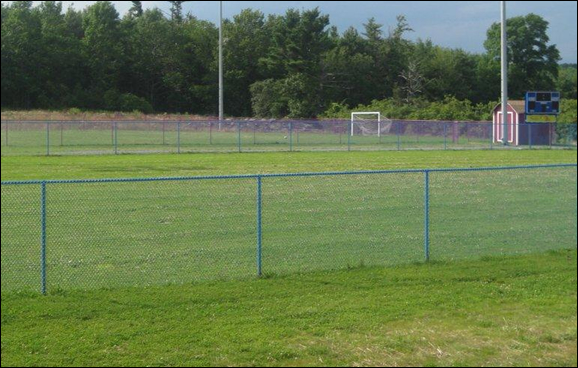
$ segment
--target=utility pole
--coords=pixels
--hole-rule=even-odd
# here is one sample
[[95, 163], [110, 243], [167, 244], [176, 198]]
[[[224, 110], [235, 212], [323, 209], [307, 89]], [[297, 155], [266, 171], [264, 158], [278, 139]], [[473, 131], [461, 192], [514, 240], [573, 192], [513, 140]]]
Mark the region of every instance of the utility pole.
[[507, 53], [508, 49], [507, 44], [506, 10], [506, 1], [501, 1], [501, 72], [502, 114], [502, 137], [504, 146], [508, 145], [508, 81], [508, 76]]
[[223, 1], [220, 1], [220, 9], [219, 32], [219, 130], [221, 130], [221, 125], [224, 118], [224, 94], [223, 71]]

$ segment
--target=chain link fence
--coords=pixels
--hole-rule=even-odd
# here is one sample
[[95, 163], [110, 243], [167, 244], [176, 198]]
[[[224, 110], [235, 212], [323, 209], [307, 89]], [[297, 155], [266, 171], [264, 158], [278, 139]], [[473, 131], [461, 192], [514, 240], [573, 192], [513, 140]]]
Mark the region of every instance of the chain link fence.
[[[71, 155], [94, 154], [152, 153], [297, 151], [405, 150], [476, 149], [495, 149], [503, 147], [495, 139], [491, 122], [417, 121], [392, 120], [378, 128], [378, 121], [364, 121], [365, 130], [353, 129], [350, 121], [338, 120], [310, 121], [261, 120], [257, 121], [29, 121], [2, 121], [2, 155]], [[531, 148], [576, 147], [576, 124], [558, 124], [540, 123], [536, 124], [521, 124], [517, 126], [518, 138], [516, 147]]]
[[432, 260], [451, 260], [576, 248], [577, 165], [557, 165], [471, 169], [449, 169], [265, 175], [160, 179], [94, 180], [30, 182], [1, 182], [1, 287], [3, 292], [129, 287], [175, 284], [211, 280], [248, 278], [257, 275], [274, 275], [365, 266], [388, 266]]

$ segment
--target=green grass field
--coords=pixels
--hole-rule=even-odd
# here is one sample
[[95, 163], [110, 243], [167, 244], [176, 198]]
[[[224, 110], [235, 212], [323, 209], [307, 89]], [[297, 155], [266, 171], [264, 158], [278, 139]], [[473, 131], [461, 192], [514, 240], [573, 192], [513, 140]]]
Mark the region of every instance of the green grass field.
[[[2, 366], [27, 365], [268, 365], [576, 365], [576, 168], [431, 174], [431, 264], [423, 264], [423, 173], [299, 178], [268, 178], [263, 180], [263, 269], [266, 279], [256, 280], [256, 179], [238, 179], [222, 181], [91, 184], [51, 184], [48, 188], [48, 297], [37, 296], [40, 282], [39, 255], [40, 227], [39, 186], [2, 187]], [[472, 167], [577, 162], [576, 151], [522, 151], [457, 151], [343, 152], [24, 157], [2, 157], [2, 180], [143, 177], [450, 167]]]
[[[250, 278], [257, 274], [257, 244], [256, 180], [251, 178], [220, 180], [101, 183], [81, 184], [49, 184], [47, 188], [47, 260], [48, 290], [157, 285], [207, 280]], [[424, 173], [401, 173], [372, 175], [267, 178], [262, 181], [263, 272], [268, 275], [343, 268], [362, 265], [394, 265], [424, 261]], [[526, 253], [575, 247], [576, 168], [506, 171], [432, 173], [430, 177], [431, 259], [436, 260], [462, 259], [493, 255]], [[4, 186], [2, 190], [2, 290], [39, 290], [41, 269], [38, 255], [41, 236], [39, 185]], [[211, 155], [215, 159], [228, 159], [250, 167], [245, 160], [262, 165], [260, 172], [273, 171], [265, 165], [293, 157], [312, 171], [321, 171], [319, 166], [305, 164], [305, 159], [339, 158], [337, 154], [277, 154], [264, 155]], [[112, 161], [125, 160], [120, 166], [134, 169], [141, 156], [102, 158], [3, 158], [3, 163], [13, 161], [23, 173], [23, 162], [64, 163], [69, 165], [80, 160], [92, 160], [91, 169], [98, 170], [99, 159], [106, 168]], [[364, 158], [381, 157], [384, 167], [391, 166], [387, 159], [397, 154], [351, 154], [346, 160], [360, 159], [359, 166], [369, 167]], [[163, 165], [153, 159], [170, 163], [169, 156], [151, 156], [150, 170]], [[208, 159], [205, 155], [177, 156], [180, 162]], [[441, 166], [449, 166], [449, 160], [460, 155], [443, 152]], [[405, 153], [405, 167], [412, 166], [407, 157], [427, 157], [422, 153]], [[545, 151], [539, 153], [548, 159], [566, 152]], [[487, 153], [499, 157], [516, 156], [515, 152]], [[57, 171], [44, 167], [53, 178], [61, 178]], [[12, 165], [7, 165], [3, 175], [10, 175]], [[337, 167], [348, 169], [344, 162], [334, 162]]]
[[291, 134], [285, 127], [272, 132], [254, 131], [249, 127], [243, 128], [239, 134], [234, 127], [221, 132], [209, 130], [208, 126], [203, 129], [197, 129], [196, 125], [183, 124], [179, 131], [173, 122], [163, 128], [163, 124], [141, 124], [121, 123], [115, 133], [113, 123], [93, 122], [89, 126], [54, 123], [47, 138], [45, 124], [29, 124], [17, 127], [12, 124], [9, 130], [4, 123], [1, 132], [1, 156], [42, 155], [47, 154], [47, 144], [52, 155], [83, 154], [140, 153], [213, 152], [291, 151], [316, 151], [320, 150], [335, 151], [359, 150], [436, 149], [487, 149], [499, 147], [491, 142], [491, 129], [489, 125], [472, 126], [470, 134], [464, 130], [455, 137], [451, 136], [444, 138], [443, 132], [433, 132], [429, 134], [414, 134], [409, 130], [398, 138], [395, 133], [371, 136], [356, 135], [350, 137], [346, 134], [347, 124], [341, 127], [342, 133], [328, 128], [319, 132], [297, 130]]
[[[201, 122], [162, 122], [158, 121], [138, 122], [121, 121], [116, 124], [110, 121], [28, 122], [3, 122], [0, 128], [1, 156], [42, 155], [75, 155], [139, 153], [245, 152], [298, 151], [435, 150], [454, 149], [501, 149], [500, 145], [492, 143], [492, 125], [487, 123], [477, 124], [473, 123], [443, 124], [432, 122], [409, 122], [393, 126], [378, 137], [376, 125], [365, 135], [358, 129], [349, 137], [349, 122], [328, 121], [294, 122], [242, 122], [239, 129], [235, 122], [225, 122], [222, 130], [218, 130], [217, 123]], [[575, 140], [563, 132], [555, 132], [563, 135], [553, 137], [555, 147], [577, 148]], [[529, 144], [515, 148], [551, 148], [544, 145]], [[527, 136], [531, 128], [524, 126], [520, 128], [521, 136]]]
[[2, 294], [2, 366], [576, 366], [577, 332], [576, 251], [559, 251], [532, 255], [388, 268], [364, 268], [335, 272], [323, 272], [247, 281], [216, 282], [179, 286], [58, 293], [50, 296]]
[[339, 152], [289, 152], [212, 154], [159, 155], [121, 155], [48, 157], [32, 156], [1, 157], [1, 181], [14, 180], [83, 179], [106, 178], [199, 176], [217, 175], [342, 171], [426, 168], [472, 167], [571, 163], [577, 163], [577, 152], [570, 150], [553, 150], [465, 151]]

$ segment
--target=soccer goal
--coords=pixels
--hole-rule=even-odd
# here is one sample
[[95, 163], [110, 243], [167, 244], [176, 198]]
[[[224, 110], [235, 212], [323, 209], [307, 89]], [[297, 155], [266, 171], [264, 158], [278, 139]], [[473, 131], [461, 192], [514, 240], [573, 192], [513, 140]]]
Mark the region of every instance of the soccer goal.
[[384, 134], [388, 134], [392, 125], [392, 121], [389, 119], [382, 119], [380, 112], [351, 112], [351, 136], [357, 135], [370, 136], [375, 136], [380, 137]]

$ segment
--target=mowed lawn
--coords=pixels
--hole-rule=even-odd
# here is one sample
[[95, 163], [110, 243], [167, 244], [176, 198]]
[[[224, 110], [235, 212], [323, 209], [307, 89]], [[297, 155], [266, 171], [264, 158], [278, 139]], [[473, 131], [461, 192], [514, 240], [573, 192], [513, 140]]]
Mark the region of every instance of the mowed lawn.
[[[47, 185], [46, 218], [46, 253], [48, 290], [162, 285], [221, 279], [255, 278], [260, 265], [267, 276], [364, 266], [388, 266], [425, 261], [424, 237], [424, 173], [404, 173], [262, 178], [262, 256], [258, 258], [257, 182], [255, 178], [246, 178], [176, 181], [51, 184]], [[501, 171], [441, 172], [430, 173], [430, 256], [432, 260], [453, 260], [477, 258], [489, 255], [521, 254], [549, 250], [574, 248], [576, 243], [576, 167]], [[42, 270], [40, 261], [41, 225], [40, 185], [2, 185], [2, 291], [40, 290]], [[210, 155], [217, 161], [226, 156], [247, 166], [244, 171], [272, 172], [271, 166], [280, 162], [279, 155]], [[339, 158], [352, 160], [346, 156], [319, 154], [320, 158], [330, 158], [335, 170], [349, 169]], [[387, 155], [379, 156], [357, 154], [360, 168], [364, 158], [382, 160], [384, 167], [393, 166]], [[184, 155], [179, 160], [207, 160], [203, 155]], [[296, 166], [301, 167], [307, 159], [314, 163], [315, 155], [304, 155]], [[406, 159], [420, 155], [405, 155], [405, 166], [416, 167], [419, 163]], [[45, 162], [68, 162], [71, 158], [44, 158]], [[451, 156], [447, 155], [436, 165], [448, 167]], [[309, 166], [310, 171], [323, 171], [318, 162]], [[254, 168], [254, 160], [261, 158], [263, 165], [260, 169]], [[214, 170], [225, 170], [220, 162]], [[123, 159], [136, 160], [141, 158], [131, 156]], [[122, 164], [131, 168], [130, 160]], [[507, 164], [496, 160], [492, 164]], [[150, 165], [158, 168], [159, 162]]]
[[[305, 366], [494, 365], [507, 366], [576, 365], [576, 168], [498, 172], [431, 173], [431, 263], [424, 263], [423, 234], [423, 174], [362, 175], [346, 177], [274, 178], [263, 180], [263, 279], [256, 279], [255, 180], [249, 179], [222, 181], [48, 186], [48, 297], [39, 296], [38, 187], [2, 188], [2, 366], [32, 365], [131, 366]], [[453, 167], [472, 167], [576, 162], [576, 151], [511, 151], [275, 153], [54, 157], [2, 157], [2, 180], [142, 177]]]
[[[115, 131], [113, 124], [104, 122], [81, 123], [75, 122], [67, 124], [54, 123], [50, 124], [50, 133], [47, 137], [46, 124], [16, 123], [7, 125], [3, 122], [1, 132], [1, 156], [44, 155], [48, 150], [52, 154], [100, 154], [149, 152], [147, 153], [270, 151], [309, 151], [328, 150], [333, 151], [366, 150], [435, 149], [486, 149], [499, 148], [491, 141], [491, 124], [475, 124], [461, 125], [455, 136], [449, 133], [444, 137], [443, 126], [436, 124], [417, 125], [401, 128], [405, 131], [397, 135], [397, 130], [382, 134], [348, 136], [349, 122], [324, 124], [323, 129], [313, 129], [307, 124], [303, 126], [297, 122], [293, 131], [289, 131], [289, 125], [242, 124], [239, 132], [235, 123], [229, 125], [219, 132], [215, 123], [213, 129], [206, 123], [182, 123], [179, 129], [175, 123], [120, 123]], [[566, 145], [563, 140], [556, 144]], [[377, 130], [377, 124], [371, 128]]]
[[191, 285], [76, 292], [60, 292], [44, 297], [34, 294], [2, 294], [1, 308], [2, 366], [408, 366], [577, 366], [577, 251], [557, 251], [540, 254], [445, 263], [441, 262], [386, 268], [362, 268], [333, 272], [323, 272], [256, 280], [201, 283]]
[[13, 156], [1, 157], [1, 180], [85, 179], [108, 178], [215, 175], [307, 172], [423, 168], [474, 167], [571, 163], [577, 163], [577, 150], [520, 150], [514, 149], [506, 151], [499, 150], [471, 151], [385, 151], [361, 152], [285, 152], [259, 153], [167, 154], [134, 155], [66, 156], [43, 157], [39, 156]]

